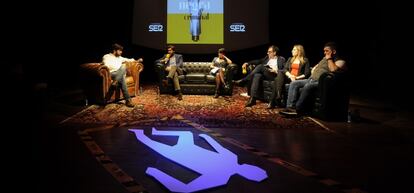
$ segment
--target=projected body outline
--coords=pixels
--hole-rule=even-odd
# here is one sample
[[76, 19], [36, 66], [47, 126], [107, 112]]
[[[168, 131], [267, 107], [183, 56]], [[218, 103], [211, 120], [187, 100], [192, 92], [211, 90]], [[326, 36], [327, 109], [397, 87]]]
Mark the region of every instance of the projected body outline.
[[259, 182], [267, 178], [267, 174], [266, 171], [256, 166], [247, 164], [238, 164], [238, 160], [236, 155], [223, 147], [212, 138], [205, 134], [200, 134], [199, 136], [207, 141], [217, 152], [215, 152], [205, 149], [194, 144], [193, 135], [190, 131], [159, 131], [152, 127], [152, 135], [171, 136], [179, 136], [178, 141], [176, 145], [171, 146], [152, 140], [145, 135], [143, 130], [131, 129], [129, 130], [135, 133], [137, 139], [149, 147], [163, 156], [183, 166], [200, 174], [200, 176], [187, 184], [184, 183], [176, 179], [156, 168], [150, 167], [147, 168], [146, 173], [147, 174], [155, 178], [171, 191], [176, 192], [192, 192], [211, 188], [227, 184], [230, 177], [235, 174], [238, 174], [250, 180]]

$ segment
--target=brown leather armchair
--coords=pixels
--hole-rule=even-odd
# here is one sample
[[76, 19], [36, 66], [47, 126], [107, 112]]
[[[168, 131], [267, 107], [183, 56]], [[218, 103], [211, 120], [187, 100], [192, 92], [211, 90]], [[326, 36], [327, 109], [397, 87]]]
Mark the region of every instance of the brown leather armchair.
[[[112, 80], [110, 75], [109, 68], [101, 63], [85, 63], [80, 66], [80, 84], [89, 103], [93, 103], [104, 104], [105, 95], [108, 91]], [[139, 77], [144, 67], [142, 63], [136, 61], [126, 63], [127, 71], [125, 80], [127, 85], [128, 91], [131, 97], [139, 95], [140, 90], [139, 81]], [[118, 88], [112, 98], [111, 96], [111, 101], [117, 100], [121, 99], [122, 93]]]

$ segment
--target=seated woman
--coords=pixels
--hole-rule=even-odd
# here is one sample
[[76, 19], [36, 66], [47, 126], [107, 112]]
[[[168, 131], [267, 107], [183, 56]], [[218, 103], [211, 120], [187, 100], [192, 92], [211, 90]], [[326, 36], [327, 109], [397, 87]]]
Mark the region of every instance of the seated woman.
[[219, 96], [219, 90], [221, 85], [223, 85], [225, 89], [228, 89], [228, 85], [226, 83], [224, 79], [224, 73], [227, 66], [233, 62], [228, 58], [225, 55], [225, 50], [224, 48], [220, 48], [218, 51], [218, 57], [215, 57], [212, 62], [210, 67], [211, 69], [210, 74], [214, 76], [215, 76], [216, 84], [216, 89], [215, 93], [214, 98], [218, 98]]
[[287, 62], [285, 63], [285, 67], [283, 73], [276, 77], [274, 83], [271, 97], [269, 103], [268, 108], [270, 109], [276, 106], [281, 106], [282, 94], [285, 89], [284, 87], [286, 83], [292, 82], [296, 80], [308, 78], [310, 75], [310, 67], [309, 60], [306, 58], [304, 48], [301, 44], [295, 44], [291, 52], [293, 57], [288, 58]]

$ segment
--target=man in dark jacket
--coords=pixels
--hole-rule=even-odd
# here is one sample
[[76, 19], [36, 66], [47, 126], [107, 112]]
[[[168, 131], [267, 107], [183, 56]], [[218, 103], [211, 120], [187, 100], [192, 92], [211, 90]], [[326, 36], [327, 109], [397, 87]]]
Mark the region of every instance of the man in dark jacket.
[[178, 100], [182, 100], [182, 93], [180, 88], [178, 76], [182, 74], [183, 74], [182, 65], [183, 67], [183, 59], [182, 55], [178, 54], [175, 53], [175, 46], [171, 45], [170, 44], [167, 48], [167, 54], [165, 54], [162, 58], [158, 59], [155, 63], [161, 64], [165, 66], [165, 70], [169, 73], [163, 81], [163, 86], [168, 86], [169, 79], [170, 80], [172, 80], [174, 84], [174, 88], [175, 90], [178, 94]]
[[263, 58], [258, 60], [254, 60], [243, 64], [242, 68], [246, 68], [249, 65], [258, 65], [249, 74], [242, 79], [235, 81], [235, 83], [239, 85], [244, 83], [252, 79], [252, 84], [250, 90], [250, 97], [248, 101], [245, 105], [246, 107], [250, 107], [256, 104], [256, 100], [258, 97], [258, 88], [264, 77], [267, 80], [274, 80], [278, 73], [283, 71], [284, 68], [285, 58], [281, 56], [278, 56], [279, 48], [273, 45], [268, 47], [267, 56]]

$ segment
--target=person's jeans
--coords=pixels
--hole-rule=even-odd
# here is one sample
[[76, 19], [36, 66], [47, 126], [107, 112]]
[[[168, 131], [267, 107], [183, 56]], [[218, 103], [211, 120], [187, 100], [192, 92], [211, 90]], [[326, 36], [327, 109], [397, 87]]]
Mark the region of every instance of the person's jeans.
[[304, 79], [302, 80], [297, 80], [290, 83], [289, 88], [287, 102], [286, 107], [289, 108], [293, 108], [295, 104], [299, 94], [299, 89], [303, 87], [308, 83], [310, 82], [310, 79]]
[[117, 87], [120, 86], [121, 88], [122, 93], [126, 100], [129, 100], [130, 98], [130, 96], [128, 92], [125, 80], [126, 71], [126, 67], [127, 66], [123, 65], [116, 71], [111, 72], [111, 76], [112, 80], [118, 81], [117, 82]]
[[[314, 93], [317, 90], [318, 86], [318, 81], [316, 80], [309, 79], [309, 80], [304, 86], [301, 91], [299, 98], [296, 103], [296, 110], [302, 112], [306, 111], [305, 109], [307, 106], [307, 104], [310, 104], [311, 99], [315, 96]], [[308, 103], [306, 102], [309, 101]]]

